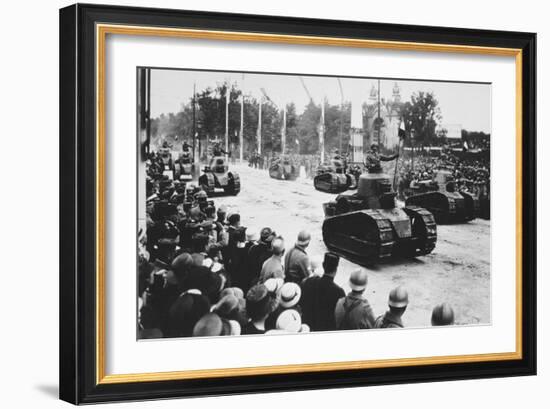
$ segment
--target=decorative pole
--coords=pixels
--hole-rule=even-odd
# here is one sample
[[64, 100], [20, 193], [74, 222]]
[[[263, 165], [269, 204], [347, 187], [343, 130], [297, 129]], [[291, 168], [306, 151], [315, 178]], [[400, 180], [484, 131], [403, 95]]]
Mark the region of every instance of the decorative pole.
[[[229, 84], [230, 83], [226, 82], [225, 102], [225, 152], [228, 152], [229, 152], [228, 146], [229, 134], [228, 120], [229, 112], [228, 108], [229, 106], [230, 91]], [[225, 156], [226, 161], [228, 158], [228, 154], [226, 153]]]
[[260, 97], [259, 104], [258, 126], [257, 131], [257, 136], [258, 144], [257, 151], [259, 155], [261, 155], [262, 135], [261, 136], [262, 118], [262, 98], [264, 97]]
[[240, 124], [239, 143], [240, 147], [239, 156], [240, 162], [242, 165], [243, 159], [243, 143], [244, 139], [243, 135], [244, 129], [244, 74], [242, 75], [241, 94], [241, 111]]

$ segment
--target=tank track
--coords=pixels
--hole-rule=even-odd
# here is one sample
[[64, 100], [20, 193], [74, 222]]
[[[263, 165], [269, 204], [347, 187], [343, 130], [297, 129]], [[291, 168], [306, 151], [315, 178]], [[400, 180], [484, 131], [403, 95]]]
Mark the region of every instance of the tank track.
[[416, 255], [425, 255], [431, 253], [435, 247], [437, 239], [437, 227], [435, 219], [432, 213], [425, 209], [421, 207], [415, 206], [406, 206], [404, 209], [406, 213], [410, 216], [417, 216], [421, 218], [423, 222], [424, 226], [424, 233], [423, 242], [421, 247], [416, 249]]
[[237, 173], [232, 173], [233, 179], [234, 184], [233, 195], [237, 195], [240, 192], [241, 188], [240, 177]]
[[390, 221], [384, 217], [377, 211], [372, 209], [364, 210], [364, 212], [367, 214], [376, 222], [378, 228], [379, 244], [379, 251], [378, 258], [381, 259], [391, 257], [393, 250], [394, 243], [393, 236], [393, 228]]
[[[212, 192], [214, 192], [215, 187], [215, 183], [214, 176], [210, 173], [206, 173], [201, 176], [199, 183], [201, 185], [208, 195], [212, 194]], [[206, 185], [204, 182], [206, 179]]]

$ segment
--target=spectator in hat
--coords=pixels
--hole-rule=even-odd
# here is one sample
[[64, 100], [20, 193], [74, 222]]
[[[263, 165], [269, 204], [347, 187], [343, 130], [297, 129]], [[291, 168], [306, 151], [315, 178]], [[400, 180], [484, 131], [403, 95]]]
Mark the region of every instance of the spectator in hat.
[[285, 255], [285, 281], [299, 284], [310, 275], [310, 262], [306, 251], [311, 239], [311, 234], [304, 230], [299, 232], [295, 246]]
[[219, 299], [221, 292], [225, 285], [225, 280], [223, 275], [213, 271], [209, 267], [202, 265], [204, 266], [193, 266], [190, 270], [185, 286], [187, 290], [195, 289], [199, 291], [208, 298], [211, 304], [215, 304]]
[[338, 300], [335, 309], [335, 318], [336, 326], [337, 330], [367, 329], [373, 328], [375, 319], [371, 306], [363, 294], [366, 289], [368, 281], [368, 276], [365, 269], [358, 269], [353, 271], [350, 275], [349, 283], [351, 291], [347, 296]]
[[209, 236], [207, 232], [201, 230], [192, 235], [192, 251], [191, 255], [195, 265], [203, 265], [204, 260], [207, 256], [206, 249], [209, 243]]
[[223, 253], [225, 266], [228, 273], [231, 278], [233, 285], [240, 287], [244, 290], [248, 282], [248, 248], [246, 248], [246, 227], [242, 227], [233, 233], [231, 237], [232, 242], [229, 246], [225, 248]]
[[280, 297], [280, 292], [284, 284], [284, 280], [281, 278], [269, 278], [263, 283], [266, 287], [267, 288], [269, 293], [275, 298], [279, 299]]
[[210, 311], [210, 301], [197, 289], [192, 289], [181, 294], [171, 307], [168, 316], [168, 324], [164, 332], [166, 337], [190, 337], [193, 333], [193, 329], [198, 320]]
[[274, 238], [271, 244], [272, 256], [263, 263], [262, 268], [260, 273], [259, 282], [264, 283], [267, 279], [272, 278], [280, 278], [284, 279], [283, 255], [285, 251], [284, 244], [284, 240], [281, 238]]
[[212, 307], [211, 312], [215, 312], [217, 314], [222, 318], [229, 320], [234, 320], [238, 322], [241, 326], [245, 326], [248, 320], [246, 314], [244, 299], [242, 303], [241, 303], [239, 298], [233, 294], [226, 294]]
[[274, 311], [275, 302], [269, 293], [266, 287], [262, 284], [258, 284], [249, 289], [246, 298], [246, 309], [249, 321], [243, 329], [243, 334], [264, 334], [266, 330], [265, 322], [270, 313]]
[[433, 309], [432, 313], [431, 322], [432, 326], [439, 326], [454, 325], [454, 312], [452, 307], [447, 303], [443, 303], [438, 305]]
[[287, 333], [303, 333], [310, 332], [310, 327], [302, 323], [302, 319], [300, 313], [293, 309], [287, 309], [281, 313], [277, 319], [276, 324], [276, 330], [278, 330]]
[[216, 313], [208, 313], [201, 318], [194, 326], [192, 335], [195, 337], [206, 336], [217, 336], [240, 335], [241, 330], [238, 322], [220, 318]]
[[388, 299], [389, 310], [377, 318], [374, 325], [374, 328], [403, 328], [404, 326], [401, 318], [405, 311], [408, 305], [408, 294], [405, 288], [401, 286], [391, 289]]
[[256, 244], [251, 246], [248, 255], [248, 273], [251, 280], [249, 286], [258, 281], [263, 264], [272, 254], [271, 249], [271, 243], [277, 234], [270, 228], [265, 226], [260, 233], [260, 239]]
[[275, 328], [277, 320], [281, 313], [287, 310], [292, 309], [301, 315], [302, 312], [299, 303], [301, 296], [301, 290], [300, 286], [295, 283], [286, 282], [282, 287], [278, 295], [278, 301], [277, 306], [273, 312], [269, 316], [266, 321], [266, 328], [271, 329]]
[[338, 267], [340, 257], [330, 252], [325, 254], [322, 266], [324, 272], [322, 276], [313, 275], [302, 282], [302, 296], [300, 300], [303, 316], [303, 322], [309, 325], [312, 331], [331, 331], [336, 330], [336, 325], [334, 312], [337, 303], [339, 299], [345, 297], [345, 293], [343, 289], [334, 282]]
[[193, 265], [193, 259], [189, 253], [181, 253], [172, 261], [171, 266], [171, 270], [174, 276], [177, 281], [180, 292], [184, 291], [185, 287], [185, 282]]

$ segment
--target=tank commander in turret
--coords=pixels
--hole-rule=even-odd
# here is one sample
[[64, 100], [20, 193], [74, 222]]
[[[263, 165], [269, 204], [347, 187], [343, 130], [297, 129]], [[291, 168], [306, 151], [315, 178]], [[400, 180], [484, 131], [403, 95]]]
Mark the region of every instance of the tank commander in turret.
[[229, 155], [230, 155], [228, 151], [227, 153], [224, 149], [222, 149], [219, 142], [217, 142], [213, 145], [212, 152], [214, 157], [216, 156]]
[[187, 140], [185, 140], [182, 145], [182, 152], [187, 153], [189, 152], [190, 153], [192, 146], [188, 144]]
[[369, 173], [382, 173], [382, 169], [380, 165], [380, 161], [391, 161], [399, 157], [399, 152], [393, 155], [387, 156], [381, 155], [379, 152], [379, 148], [377, 144], [372, 144], [369, 152], [367, 152], [365, 159], [365, 166]]

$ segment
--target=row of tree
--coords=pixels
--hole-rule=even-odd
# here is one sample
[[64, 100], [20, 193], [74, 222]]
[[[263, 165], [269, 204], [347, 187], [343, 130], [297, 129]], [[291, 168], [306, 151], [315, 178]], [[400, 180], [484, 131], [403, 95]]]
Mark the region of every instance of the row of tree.
[[[238, 146], [241, 121], [241, 90], [234, 85], [219, 84], [214, 88], [207, 88], [197, 93], [195, 99], [195, 133], [198, 140], [203, 141], [215, 139], [224, 140], [226, 129], [226, 94], [229, 90], [228, 121], [229, 146]], [[286, 104], [286, 148], [288, 152], [306, 154], [315, 154], [319, 152], [319, 138], [321, 114], [321, 106], [310, 101], [301, 114], [297, 115], [295, 103]], [[432, 93], [419, 92], [412, 95], [411, 100], [399, 105], [407, 132], [413, 130], [415, 141], [426, 144], [438, 135], [436, 131], [441, 118], [437, 100]], [[186, 139], [191, 143], [193, 132], [193, 98], [189, 98], [178, 113], [162, 114], [151, 121], [152, 142], [157, 145], [161, 139], [172, 143]], [[332, 105], [325, 101], [324, 139], [326, 152], [341, 148], [346, 152], [350, 139], [351, 104], [347, 102], [341, 105]], [[281, 152], [283, 121], [283, 107], [277, 106], [268, 99], [262, 99], [262, 121], [261, 125], [262, 145], [262, 152], [269, 151]], [[243, 117], [243, 152], [257, 152], [257, 139], [259, 108], [259, 101], [252, 97], [245, 97]], [[368, 146], [371, 136], [367, 126], [366, 103], [363, 108], [363, 124], [364, 146]]]

